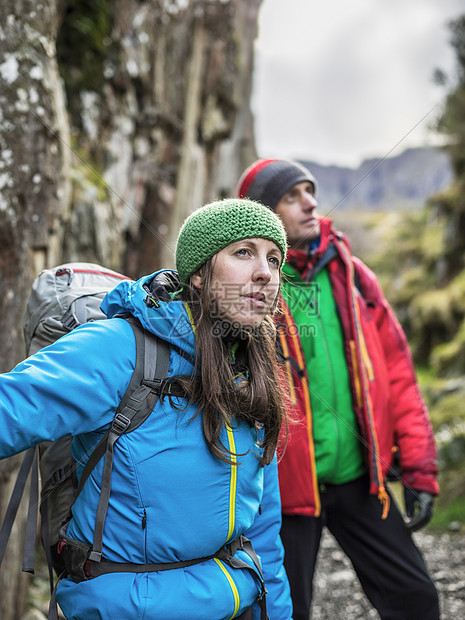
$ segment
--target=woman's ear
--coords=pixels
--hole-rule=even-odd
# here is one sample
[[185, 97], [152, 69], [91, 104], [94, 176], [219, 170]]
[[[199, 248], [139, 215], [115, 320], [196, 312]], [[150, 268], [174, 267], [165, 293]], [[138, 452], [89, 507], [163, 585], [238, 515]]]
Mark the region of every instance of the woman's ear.
[[201, 289], [203, 284], [203, 280], [202, 276], [198, 273], [191, 275], [191, 282], [194, 287], [195, 288], [200, 290]]

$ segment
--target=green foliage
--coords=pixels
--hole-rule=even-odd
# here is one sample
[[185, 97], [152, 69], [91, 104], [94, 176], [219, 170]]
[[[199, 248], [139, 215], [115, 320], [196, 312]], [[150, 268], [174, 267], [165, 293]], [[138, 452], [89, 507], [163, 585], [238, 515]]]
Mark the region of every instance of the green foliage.
[[431, 528], [442, 529], [448, 528], [453, 521], [465, 530], [465, 479], [463, 475], [465, 468], [465, 417], [463, 411], [463, 403], [465, 399], [465, 376], [454, 379], [438, 378], [437, 374], [432, 367], [417, 367], [417, 375], [421, 391], [428, 406], [437, 444], [438, 454], [439, 480], [441, 493], [435, 504], [434, 516], [431, 524]]
[[423, 269], [420, 265], [408, 266], [399, 272], [395, 285], [395, 291], [392, 286], [389, 294], [391, 301], [397, 306], [409, 306], [411, 301], [423, 291], [425, 286], [425, 275]]
[[402, 318], [403, 326], [410, 338], [414, 336], [410, 325], [415, 316], [409, 312], [410, 305], [415, 298], [435, 285], [432, 264], [441, 254], [442, 245], [441, 241], [442, 227], [436, 223], [430, 226], [427, 211], [403, 214], [402, 219], [393, 225], [388, 222], [382, 222], [383, 236], [379, 241], [376, 253], [367, 258], [369, 265], [373, 268], [379, 279], [387, 298]]
[[[108, 203], [109, 199], [110, 189], [98, 171], [96, 164], [91, 163], [87, 165], [80, 160], [75, 162], [71, 170], [71, 176], [74, 194], [75, 194], [74, 202], [79, 203], [81, 195], [92, 195], [96, 201], [103, 203]], [[89, 160], [88, 155], [85, 159]]]
[[412, 315], [415, 315], [418, 321], [418, 326], [421, 330], [425, 328], [432, 329], [437, 327], [442, 331], [451, 333], [451, 335], [456, 334], [465, 313], [465, 272], [462, 272], [447, 285], [441, 288], [425, 289], [412, 300], [411, 307]]
[[441, 494], [436, 502], [434, 517], [431, 523], [432, 527], [443, 528], [449, 527], [451, 523], [457, 523], [463, 530], [465, 526], [465, 480], [463, 474], [465, 467], [465, 435], [463, 419], [456, 424], [461, 430], [455, 432], [452, 430], [448, 439], [441, 441], [439, 435], [439, 465], [440, 471], [439, 482], [441, 490]]
[[446, 384], [443, 391], [439, 391], [435, 400], [429, 407], [431, 419], [433, 426], [436, 430], [443, 429], [446, 436], [446, 441], [450, 441], [458, 429], [457, 425], [459, 421], [457, 417], [461, 412], [463, 407], [464, 395], [463, 391], [457, 390], [448, 391]]
[[465, 14], [450, 23], [451, 39], [451, 44], [455, 52], [457, 64], [457, 77], [456, 84], [452, 91], [447, 96], [443, 113], [438, 122], [438, 130], [442, 133], [446, 134], [449, 138], [447, 149], [450, 153], [452, 160], [452, 164], [458, 177], [465, 175]]
[[451, 44], [455, 52], [457, 63], [458, 80], [465, 86], [465, 14], [450, 23], [451, 37]]
[[421, 253], [423, 258], [428, 264], [432, 264], [438, 260], [443, 254], [444, 249], [443, 244], [445, 229], [444, 221], [440, 220], [433, 225], [427, 224], [423, 230], [420, 238], [421, 248]]
[[444, 375], [449, 373], [454, 374], [458, 371], [462, 370], [465, 365], [465, 344], [463, 324], [462, 325], [461, 333], [452, 341], [435, 347], [431, 356], [431, 362], [433, 367], [437, 369], [439, 375]]
[[57, 37], [57, 57], [61, 73], [63, 77], [67, 94], [69, 108], [75, 122], [79, 117], [80, 93], [84, 91], [92, 91], [100, 93], [102, 87], [105, 61], [112, 50], [112, 41], [111, 36], [113, 24], [115, 3], [111, 0], [65, 0], [64, 4], [62, 24]]
[[[439, 459], [443, 469], [453, 470], [458, 472], [463, 472], [463, 465], [465, 465], [465, 444], [464, 421], [456, 420], [456, 431], [454, 434], [454, 429], [452, 424], [447, 430], [449, 434], [448, 440], [443, 442], [439, 447]], [[465, 482], [461, 483], [465, 492]]]
[[445, 530], [450, 528], [451, 524], [457, 524], [460, 529], [464, 529], [465, 500], [465, 496], [458, 495], [447, 502], [440, 495], [435, 506], [433, 517], [429, 525], [431, 529]]

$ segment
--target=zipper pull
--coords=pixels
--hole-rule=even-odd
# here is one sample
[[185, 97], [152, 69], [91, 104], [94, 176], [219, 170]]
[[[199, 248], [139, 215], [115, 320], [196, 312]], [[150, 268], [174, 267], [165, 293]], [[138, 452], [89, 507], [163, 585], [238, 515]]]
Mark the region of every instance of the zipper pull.
[[144, 512], [142, 520], [142, 529], [145, 529], [146, 527], [147, 518], [146, 515], [146, 511], [144, 508]]

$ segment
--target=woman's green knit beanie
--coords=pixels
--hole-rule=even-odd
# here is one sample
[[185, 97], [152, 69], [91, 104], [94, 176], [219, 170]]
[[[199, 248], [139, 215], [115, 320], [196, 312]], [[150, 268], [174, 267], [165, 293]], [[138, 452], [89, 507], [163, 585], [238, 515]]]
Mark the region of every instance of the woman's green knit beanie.
[[190, 276], [215, 254], [233, 242], [248, 238], [263, 238], [271, 240], [279, 247], [284, 261], [286, 256], [287, 248], [286, 234], [280, 219], [273, 211], [259, 203], [246, 199], [230, 198], [208, 204], [192, 213], [185, 221], [181, 228], [177, 241], [176, 254], [176, 264], [181, 284], [187, 284]]

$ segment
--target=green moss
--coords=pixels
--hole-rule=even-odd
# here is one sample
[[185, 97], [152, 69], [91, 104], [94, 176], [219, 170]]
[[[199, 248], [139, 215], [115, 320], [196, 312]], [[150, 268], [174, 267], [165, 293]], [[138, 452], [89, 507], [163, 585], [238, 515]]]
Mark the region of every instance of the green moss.
[[[465, 363], [465, 334], [463, 324], [465, 313], [465, 271], [461, 271], [447, 286], [440, 288], [433, 288], [433, 282], [429, 282], [430, 288], [426, 288], [427, 280], [422, 285], [418, 280], [416, 289], [411, 281], [408, 288], [403, 287], [404, 303], [409, 303], [409, 316], [412, 342], [424, 341], [429, 343], [426, 352], [437, 373], [444, 374], [455, 369], [458, 374], [462, 374]], [[398, 295], [394, 302], [403, 298]], [[416, 294], [409, 298], [412, 293]]]
[[421, 236], [421, 252], [424, 259], [431, 262], [437, 260], [442, 256], [444, 249], [444, 240], [445, 226], [443, 221], [435, 222], [436, 225], [426, 226]]
[[458, 392], [447, 393], [443, 393], [436, 402], [430, 406], [430, 414], [432, 422], [434, 428], [438, 429], [442, 426], [452, 424], [456, 421], [458, 413], [463, 409], [464, 393], [456, 391]]
[[430, 526], [442, 529], [448, 528], [453, 521], [460, 524], [462, 531], [465, 527], [465, 480], [463, 476], [463, 472], [465, 467], [465, 457], [463, 451], [465, 448], [465, 436], [461, 436], [461, 457], [454, 459], [454, 464], [440, 463], [440, 470], [439, 483], [441, 492], [435, 503], [435, 509], [432, 521]]
[[462, 531], [465, 527], [465, 496], [458, 496], [446, 503], [442, 500], [440, 496], [436, 502], [432, 520], [428, 526], [433, 529], [444, 530], [449, 528], [452, 523], [457, 523]]
[[392, 280], [387, 286], [386, 292], [392, 304], [402, 306], [410, 304], [412, 300], [423, 292], [425, 285], [425, 274], [421, 265], [415, 265], [411, 267], [407, 267], [398, 273], [395, 280]]
[[88, 193], [90, 188], [95, 195], [95, 199], [103, 203], [108, 203], [111, 191], [100, 170], [96, 162], [92, 160], [91, 156], [86, 152], [73, 140], [72, 144], [72, 148], [77, 157], [75, 158], [70, 172], [75, 196], [80, 194], [81, 192]]
[[421, 389], [425, 388], [430, 385], [435, 378], [435, 376], [430, 366], [417, 365], [416, 372], [419, 385]]
[[434, 370], [441, 376], [451, 375], [456, 376], [462, 374], [465, 367], [465, 320], [452, 341], [436, 346], [433, 350], [431, 356], [431, 364]]
[[75, 195], [75, 201], [81, 193], [88, 194], [90, 189], [95, 196], [95, 200], [102, 203], [107, 203], [109, 199], [109, 190], [108, 186], [98, 174], [95, 169], [90, 169], [86, 164], [72, 166], [71, 177], [73, 185], [73, 191]]
[[57, 37], [57, 58], [61, 74], [63, 78], [67, 94], [69, 108], [72, 113], [78, 112], [80, 101], [80, 92], [88, 90], [100, 93], [103, 84], [104, 66], [106, 59], [111, 52], [112, 44], [111, 34], [113, 26], [115, 3], [111, 0], [65, 0], [64, 4], [62, 24]]
[[428, 202], [427, 207], [427, 211], [430, 215], [436, 213], [446, 217], [458, 210], [463, 210], [462, 206], [464, 201], [463, 194], [463, 187], [462, 183], [455, 181], [449, 187], [432, 197]]
[[452, 305], [455, 312], [463, 316], [465, 315], [465, 270], [459, 273], [452, 281], [448, 287], [449, 294], [451, 298]]
[[451, 324], [453, 316], [450, 297], [445, 289], [439, 290], [432, 290], [430, 289], [416, 296], [412, 301], [410, 310], [411, 310], [412, 323], [415, 329], [419, 331], [425, 328], [443, 327], [446, 328]]
[[[447, 528], [453, 522], [459, 523], [462, 529], [465, 528], [465, 479], [463, 475], [465, 468], [465, 419], [456, 416], [462, 411], [463, 393], [456, 395], [455, 404], [460, 403], [459, 408], [455, 407], [454, 419], [452, 411], [448, 412], [452, 419], [449, 424], [443, 424], [440, 431], [436, 433], [438, 453], [440, 495], [436, 502], [434, 516], [431, 526], [439, 528]], [[441, 399], [441, 408], [443, 407], [445, 399]], [[447, 398], [452, 405], [452, 399]], [[444, 409], [442, 411], [444, 417]]]
[[415, 368], [417, 379], [421, 394], [424, 398], [429, 409], [431, 409], [433, 403], [437, 400], [436, 395], [440, 392], [441, 388], [438, 386], [438, 382], [443, 383], [443, 380], [439, 380], [430, 366], [425, 366], [417, 365]]

